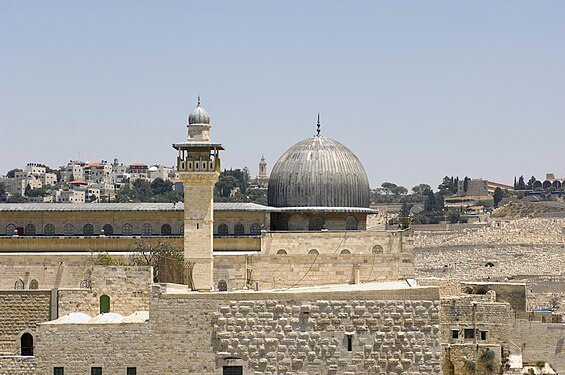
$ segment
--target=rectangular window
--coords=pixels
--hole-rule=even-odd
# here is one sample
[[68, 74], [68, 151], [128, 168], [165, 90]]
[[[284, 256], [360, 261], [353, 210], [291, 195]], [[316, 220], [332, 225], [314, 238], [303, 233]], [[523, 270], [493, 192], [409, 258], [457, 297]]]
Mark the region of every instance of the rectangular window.
[[452, 339], [458, 339], [459, 337], [459, 331], [457, 330], [452, 330]]
[[102, 372], [102, 367], [91, 367], [91, 375], [100, 375], [104, 374]]
[[487, 331], [480, 331], [480, 340], [487, 340], [488, 334], [487, 336]]
[[64, 375], [64, 367], [54, 367], [53, 370], [53, 375]]
[[347, 351], [351, 352], [352, 350], [352, 335], [348, 335], [347, 338]]
[[135, 367], [127, 367], [126, 374], [127, 375], [137, 375], [137, 368]]
[[475, 338], [475, 330], [473, 329], [464, 329], [464, 338], [467, 339], [471, 339]]
[[241, 366], [223, 366], [223, 375], [243, 375], [243, 367]]

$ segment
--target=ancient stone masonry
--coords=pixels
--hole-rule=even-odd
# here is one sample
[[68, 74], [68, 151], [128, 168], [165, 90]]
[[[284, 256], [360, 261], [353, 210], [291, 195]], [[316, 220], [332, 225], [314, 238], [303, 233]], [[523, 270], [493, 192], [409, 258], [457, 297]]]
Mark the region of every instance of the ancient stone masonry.
[[37, 374], [37, 361], [35, 357], [31, 356], [26, 357], [8, 356], [0, 356], [0, 375], [33, 375]]
[[408, 301], [320, 300], [307, 302], [275, 301], [236, 301], [220, 306], [220, 311], [214, 315], [214, 334], [221, 356], [241, 358], [250, 371], [263, 374], [276, 372], [366, 374], [384, 373], [391, 374], [436, 374], [440, 372], [439, 343], [439, 306], [437, 302]]

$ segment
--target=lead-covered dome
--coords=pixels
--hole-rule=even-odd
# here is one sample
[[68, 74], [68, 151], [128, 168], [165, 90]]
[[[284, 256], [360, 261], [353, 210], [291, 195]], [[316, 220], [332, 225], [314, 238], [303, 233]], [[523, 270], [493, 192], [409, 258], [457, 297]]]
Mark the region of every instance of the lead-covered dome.
[[369, 207], [369, 185], [366, 173], [360, 161], [347, 147], [332, 139], [321, 136], [316, 136], [299, 142], [290, 148], [281, 156], [272, 169], [268, 185], [268, 205], [276, 207]]
[[210, 123], [210, 117], [207, 111], [202, 107], [200, 102], [200, 98], [198, 98], [198, 102], [196, 107], [194, 109], [189, 115], [188, 117], [188, 121], [189, 125], [200, 125], [198, 124], [209, 125]]

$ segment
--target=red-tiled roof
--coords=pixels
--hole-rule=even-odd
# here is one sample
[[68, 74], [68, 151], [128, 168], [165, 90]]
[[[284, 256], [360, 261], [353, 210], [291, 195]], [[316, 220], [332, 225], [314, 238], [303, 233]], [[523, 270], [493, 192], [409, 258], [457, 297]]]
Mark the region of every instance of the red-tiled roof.
[[88, 185], [88, 183], [86, 181], [82, 180], [75, 180], [70, 182], [67, 184], [80, 185]]

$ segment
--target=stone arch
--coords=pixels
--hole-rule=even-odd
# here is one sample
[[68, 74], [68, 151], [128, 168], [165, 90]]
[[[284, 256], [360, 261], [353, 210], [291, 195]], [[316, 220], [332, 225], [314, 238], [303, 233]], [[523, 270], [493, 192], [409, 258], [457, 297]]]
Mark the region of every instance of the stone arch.
[[74, 226], [70, 223], [68, 223], [64, 225], [63, 235], [64, 234], [66, 236], [70, 236], [74, 235]]
[[90, 289], [90, 287], [91, 285], [89, 280], [87, 279], [85, 279], [81, 281], [80, 286], [81, 289]]
[[148, 223], [144, 223], [142, 227], [142, 235], [145, 236], [151, 236], [152, 234], [152, 226]]
[[220, 280], [218, 283], [218, 291], [227, 291], [227, 282], [224, 280]]
[[101, 295], [100, 298], [100, 313], [106, 313], [110, 312], [110, 297], [107, 295]]
[[167, 236], [171, 235], [172, 231], [170, 224], [166, 223], [161, 226], [161, 235]]
[[557, 180], [554, 180], [552, 183], [552, 187], [557, 188], [555, 189], [559, 189], [563, 186], [562, 185], [561, 181]]
[[372, 253], [376, 255], [379, 255], [384, 253], [384, 250], [382, 246], [380, 245], [374, 245], [372, 248]]
[[218, 227], [218, 234], [221, 235], [227, 235], [229, 234], [229, 230], [228, 226], [224, 223], [220, 223]]
[[308, 253], [308, 255], [319, 255], [319, 251], [316, 249], [310, 249]]
[[284, 249], [279, 249], [276, 254], [279, 255], [287, 255], [287, 251]]
[[35, 290], [39, 289], [39, 284], [37, 280], [36, 279], [32, 279], [30, 282], [29, 287], [29, 289], [31, 289]]
[[93, 236], [94, 234], [94, 228], [92, 224], [85, 224], [83, 227], [83, 235], [86, 236]]
[[542, 182], [538, 180], [536, 180], [533, 184], [533, 188], [534, 190], [539, 189], [541, 189], [543, 185], [542, 186]]
[[53, 224], [49, 223], [50, 224], [46, 224], [44, 228], [44, 235], [49, 236], [54, 236], [55, 234], [55, 227]]
[[552, 185], [551, 181], [547, 180], [545, 180], [544, 182], [543, 180], [542, 187], [543, 189], [547, 189], [551, 187]]
[[244, 235], [245, 233], [245, 229], [243, 224], [239, 223], [234, 226], [234, 235]]
[[114, 229], [112, 225], [110, 224], [105, 224], [103, 227], [104, 235], [110, 236], [114, 234]]
[[122, 235], [126, 236], [130, 236], [133, 235], [133, 227], [131, 224], [127, 223], [126, 223], [122, 225]]
[[34, 355], [33, 350], [34, 352], [34, 339], [32, 334], [28, 332], [25, 332], [21, 335], [20, 340], [20, 355], [23, 356], [32, 356]]
[[253, 223], [250, 227], [250, 234], [257, 235], [261, 234], [261, 225], [257, 223]]
[[345, 229], [348, 230], [358, 230], [358, 219], [353, 216], [347, 216], [345, 220]]
[[27, 236], [35, 236], [36, 232], [36, 228], [35, 225], [31, 224], [27, 224], [24, 229], [24, 234]]
[[340, 254], [345, 255], [351, 255], [351, 251], [347, 249], [342, 249], [344, 250], [341, 250]]
[[310, 231], [318, 231], [322, 230], [325, 226], [325, 221], [323, 217], [319, 216], [315, 216], [311, 218], [310, 218], [308, 227]]
[[15, 283], [14, 289], [17, 290], [23, 290], [25, 285], [23, 280], [22, 279], [18, 279]]

